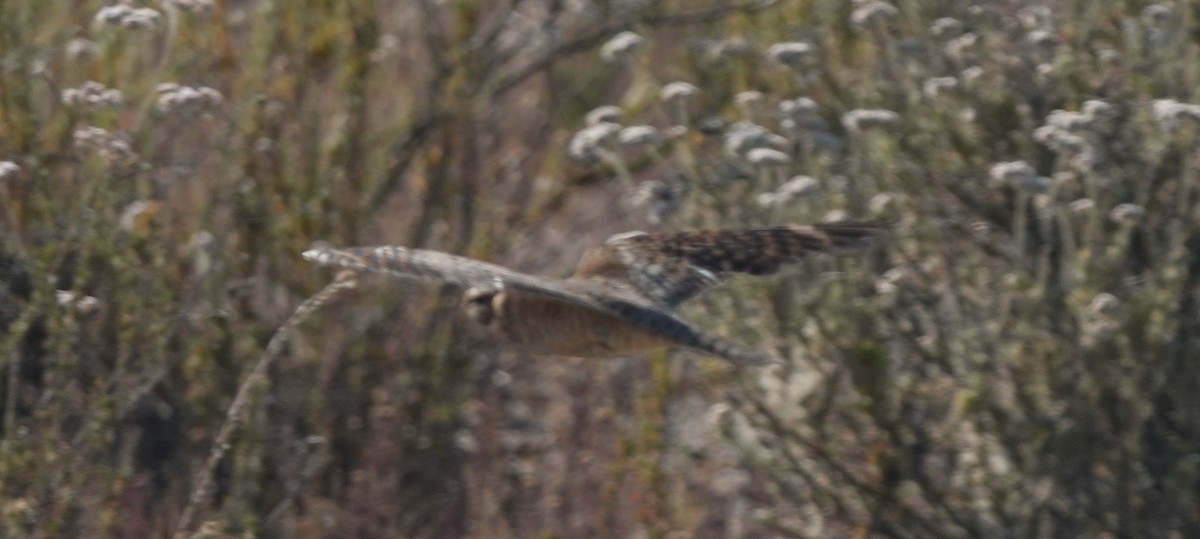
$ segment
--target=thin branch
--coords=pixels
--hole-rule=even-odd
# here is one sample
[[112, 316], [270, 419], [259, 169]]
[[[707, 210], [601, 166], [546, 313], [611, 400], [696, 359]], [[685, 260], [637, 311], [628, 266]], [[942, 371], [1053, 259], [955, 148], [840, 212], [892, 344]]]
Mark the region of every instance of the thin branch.
[[286, 343], [300, 324], [319, 308], [330, 301], [338, 294], [356, 286], [354, 273], [347, 271], [339, 274], [333, 282], [300, 304], [284, 324], [274, 333], [254, 368], [241, 385], [227, 413], [226, 420], [214, 441], [211, 453], [195, 482], [196, 486], [178, 524], [174, 537], [180, 539], [189, 537], [201, 515], [210, 502], [214, 491], [214, 472], [231, 447], [230, 441], [241, 425], [253, 389], [266, 380], [268, 369], [280, 355]]

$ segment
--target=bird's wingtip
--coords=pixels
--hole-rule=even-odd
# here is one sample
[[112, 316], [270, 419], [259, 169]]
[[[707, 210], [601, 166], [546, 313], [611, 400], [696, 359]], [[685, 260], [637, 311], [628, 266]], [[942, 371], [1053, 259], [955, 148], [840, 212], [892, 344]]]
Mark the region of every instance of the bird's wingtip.
[[302, 258], [305, 260], [321, 263], [328, 259], [330, 251], [329, 245], [322, 241], [317, 241], [301, 253]]
[[324, 249], [315, 248], [311, 248], [306, 250], [301, 253], [302, 258], [309, 261], [319, 262], [320, 260], [326, 252]]

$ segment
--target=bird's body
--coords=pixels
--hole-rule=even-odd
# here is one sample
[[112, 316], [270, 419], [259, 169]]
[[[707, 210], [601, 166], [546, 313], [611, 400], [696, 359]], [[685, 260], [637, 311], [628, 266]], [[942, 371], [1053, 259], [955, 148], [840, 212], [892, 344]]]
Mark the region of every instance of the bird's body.
[[[529, 293], [500, 291], [493, 296], [492, 310], [502, 314], [493, 317], [484, 326], [514, 343], [523, 350], [536, 355], [584, 357], [606, 357], [630, 354], [673, 345], [672, 341], [628, 324], [623, 318], [600, 309], [589, 308]], [[526, 313], [538, 313], [532, 317]]]
[[685, 347], [718, 356], [739, 364], [764, 364], [778, 361], [769, 354], [747, 350], [693, 326], [672, 312], [679, 304], [727, 280], [731, 273], [769, 274], [812, 253], [860, 248], [884, 229], [878, 225], [858, 223], [833, 223], [808, 226], [782, 226], [756, 229], [700, 231], [659, 234], [632, 233], [619, 235], [585, 253], [574, 275], [566, 280], [528, 275], [496, 265], [441, 252], [392, 246], [309, 250], [303, 256], [323, 265], [447, 282], [465, 288], [463, 305], [470, 318], [529, 352], [538, 355], [594, 357], [620, 356], [664, 347]]

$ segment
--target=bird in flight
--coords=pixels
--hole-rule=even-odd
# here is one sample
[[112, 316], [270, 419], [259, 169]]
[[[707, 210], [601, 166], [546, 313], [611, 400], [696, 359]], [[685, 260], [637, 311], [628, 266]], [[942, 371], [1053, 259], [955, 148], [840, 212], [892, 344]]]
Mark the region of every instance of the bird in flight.
[[769, 275], [813, 253], [833, 253], [862, 249], [886, 229], [875, 223], [838, 223], [661, 233], [631, 232], [617, 235], [584, 253], [573, 276], [564, 280], [522, 273], [494, 264], [437, 251], [391, 246], [335, 248], [316, 247], [303, 253], [303, 257], [320, 265], [448, 283], [464, 289], [463, 307], [471, 319], [534, 355], [593, 357], [620, 356], [654, 349], [681, 347], [717, 356], [739, 365], [764, 365], [780, 362], [774, 355], [745, 348], [699, 328], [673, 312], [680, 304], [728, 280], [732, 274]]

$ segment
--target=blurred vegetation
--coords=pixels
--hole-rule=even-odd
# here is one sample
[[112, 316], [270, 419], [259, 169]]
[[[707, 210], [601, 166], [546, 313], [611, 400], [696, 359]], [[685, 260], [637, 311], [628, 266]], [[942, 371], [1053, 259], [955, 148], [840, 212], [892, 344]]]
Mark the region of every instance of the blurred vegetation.
[[[165, 0], [123, 3], [0, 0], [0, 537], [1200, 537], [1200, 151], [1199, 3], [904, 0], [386, 1]], [[292, 311], [331, 277], [298, 257], [310, 243], [409, 245], [460, 253], [531, 271], [564, 276], [585, 247], [625, 230], [730, 227], [842, 218], [895, 222], [889, 241], [865, 257], [817, 260], [777, 279], [737, 281], [684, 311], [703, 325], [790, 358], [784, 368], [745, 372], [686, 352], [602, 361], [522, 357], [457, 317], [455, 292], [421, 284], [367, 278], [315, 310]]]

